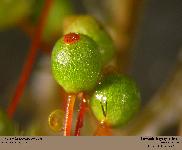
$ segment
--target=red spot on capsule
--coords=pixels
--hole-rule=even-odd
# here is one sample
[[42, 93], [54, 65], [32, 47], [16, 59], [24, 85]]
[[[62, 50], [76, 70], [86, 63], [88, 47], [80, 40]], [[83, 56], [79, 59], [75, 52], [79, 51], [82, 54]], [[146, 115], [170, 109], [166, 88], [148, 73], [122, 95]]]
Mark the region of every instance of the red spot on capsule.
[[80, 35], [75, 33], [71, 33], [64, 35], [64, 42], [68, 44], [72, 44], [78, 41], [79, 41], [80, 37]]

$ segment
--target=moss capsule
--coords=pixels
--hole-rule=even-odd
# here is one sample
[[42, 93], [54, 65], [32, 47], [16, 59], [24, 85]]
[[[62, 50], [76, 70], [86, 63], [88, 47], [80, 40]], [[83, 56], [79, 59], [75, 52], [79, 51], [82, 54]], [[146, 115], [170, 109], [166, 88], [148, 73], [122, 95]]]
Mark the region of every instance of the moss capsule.
[[92, 97], [90, 102], [90, 106], [95, 116], [100, 122], [104, 122], [113, 127], [118, 127], [123, 125], [127, 123], [137, 112], [139, 108], [140, 104], [140, 96], [139, 91], [134, 81], [128, 77], [121, 75], [110, 75], [112, 76], [108, 76], [101, 84], [100, 83], [96, 89], [96, 91]]
[[58, 40], [53, 49], [51, 61], [52, 68], [52, 72], [55, 79], [65, 90], [66, 92], [71, 93], [76, 93], [78, 92], [91, 90], [96, 84], [100, 75], [101, 67], [100, 53], [98, 51], [98, 47], [96, 43], [90, 38], [87, 36], [80, 34], [71, 33], [64, 35], [64, 37], [59, 40]]
[[109, 62], [112, 58], [114, 54], [115, 48], [113, 44], [113, 42], [110, 36], [109, 35], [102, 26], [94, 17], [85, 15], [80, 15], [82, 16], [77, 16], [73, 17], [73, 16], [65, 20], [65, 22], [68, 22], [64, 30], [64, 33], [67, 33], [72, 32], [84, 34], [92, 38], [99, 46], [99, 50], [101, 54], [101, 58], [102, 62], [103, 65]]

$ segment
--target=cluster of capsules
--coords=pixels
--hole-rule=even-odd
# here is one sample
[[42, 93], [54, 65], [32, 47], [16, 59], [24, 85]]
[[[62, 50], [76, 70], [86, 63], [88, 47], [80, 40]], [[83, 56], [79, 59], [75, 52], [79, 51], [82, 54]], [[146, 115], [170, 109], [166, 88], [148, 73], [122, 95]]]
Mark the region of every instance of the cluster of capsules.
[[88, 105], [96, 119], [101, 123], [107, 124], [109, 127], [114, 128], [120, 127], [124, 125], [136, 114], [139, 109], [141, 101], [139, 91], [137, 86], [133, 79], [125, 75], [117, 73], [112, 72], [108, 74], [103, 74], [105, 66], [112, 60], [115, 54], [115, 47], [111, 38], [101, 24], [93, 17], [84, 15], [80, 15], [71, 18], [68, 23], [64, 30], [64, 34], [55, 44], [53, 48], [51, 59], [52, 74], [59, 85], [63, 87], [66, 92], [72, 94], [72, 93], [77, 94], [81, 92], [84, 93], [89, 93], [89, 98], [85, 101], [87, 101]]
[[[136, 84], [130, 77], [122, 74], [112, 72], [108, 74], [103, 74], [107, 65], [111, 62], [115, 54], [115, 49], [112, 39], [99, 22], [94, 17], [81, 15], [72, 17], [71, 17], [64, 29], [64, 35], [55, 43], [52, 53], [51, 60], [52, 74], [59, 85], [63, 87], [66, 92], [70, 94], [87, 93], [89, 96], [86, 101], [93, 114], [100, 124], [101, 122], [113, 128], [120, 127], [124, 125], [136, 114], [139, 109], [141, 101], [140, 98], [140, 94]], [[44, 0], [31, 0], [27, 1], [23, 0], [17, 0], [16, 2], [12, 0], [8, 1], [2, 0], [0, 3], [0, 14], [4, 14], [0, 16], [0, 30], [14, 25], [28, 17], [31, 21], [33, 25], [37, 20], [41, 10]], [[42, 37], [44, 42], [50, 42], [49, 40], [56, 35], [60, 35], [62, 22], [62, 19], [67, 15], [73, 14], [71, 6], [68, 1], [62, 0], [54, 0], [54, 2], [47, 20], [46, 26]], [[11, 126], [1, 125], [0, 127], [1, 131], [7, 130], [11, 131], [8, 135], [15, 134]], [[10, 123], [1, 116], [5, 116], [4, 112], [0, 112], [1, 123], [2, 121]], [[57, 111], [52, 114], [61, 116], [63, 114]], [[54, 127], [54, 129], [59, 129], [60, 126]]]

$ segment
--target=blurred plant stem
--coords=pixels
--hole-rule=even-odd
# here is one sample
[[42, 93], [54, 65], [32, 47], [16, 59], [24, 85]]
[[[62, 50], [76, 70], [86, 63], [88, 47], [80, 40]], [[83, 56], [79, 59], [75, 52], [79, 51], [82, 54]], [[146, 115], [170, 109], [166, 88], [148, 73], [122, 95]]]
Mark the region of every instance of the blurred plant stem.
[[182, 49], [179, 54], [179, 58], [174, 72], [173, 72], [168, 80], [154, 96], [150, 101], [146, 107], [140, 113], [132, 123], [131, 121], [128, 127], [127, 127], [123, 130], [123, 134], [130, 135], [150, 135], [154, 136], [155, 135], [159, 135], [160, 130], [168, 127], [181, 119], [182, 111], [182, 100], [181, 102], [182, 94]]
[[[32, 39], [33, 41], [34, 35], [36, 28], [35, 26], [31, 25], [30, 24], [27, 20], [23, 20], [25, 21], [19, 23], [18, 25], [21, 30], [25, 33], [26, 33], [29, 38], [30, 36], [31, 41]], [[40, 51], [49, 55], [51, 54], [51, 50], [53, 46], [54, 43], [52, 42], [48, 43], [41, 41], [40, 45], [39, 48], [40, 46]]]
[[46, 18], [49, 12], [51, 5], [51, 4], [53, 0], [46, 0], [43, 8], [42, 13], [40, 17], [40, 19], [37, 26], [36, 31], [34, 35], [34, 37], [32, 41], [31, 47], [30, 47], [28, 55], [25, 63], [23, 67], [22, 72], [19, 79], [17, 86], [15, 90], [15, 92], [11, 102], [8, 108], [7, 109], [8, 116], [11, 118], [14, 116], [14, 112], [16, 111], [17, 106], [19, 103], [21, 97], [25, 88], [27, 82], [31, 73], [33, 66], [35, 62], [38, 51], [39, 46], [41, 42], [42, 33], [43, 31], [46, 20]]
[[117, 59], [120, 69], [121, 72], [126, 71], [127, 71], [130, 66], [130, 62], [132, 54], [131, 47], [132, 47], [135, 36], [135, 33], [139, 18], [141, 9], [143, 5], [143, 0], [114, 0], [110, 1], [108, 0], [105, 5], [107, 6], [110, 13], [110, 17], [108, 21], [109, 27], [110, 25], [112, 29], [113, 39], [114, 40], [118, 50], [116, 55]]

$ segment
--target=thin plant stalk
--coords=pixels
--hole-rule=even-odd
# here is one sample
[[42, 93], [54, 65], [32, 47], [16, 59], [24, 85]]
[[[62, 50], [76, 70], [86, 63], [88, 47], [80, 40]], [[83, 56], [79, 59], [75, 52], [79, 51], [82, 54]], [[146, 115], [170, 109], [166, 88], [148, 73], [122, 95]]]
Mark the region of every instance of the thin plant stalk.
[[77, 119], [77, 121], [75, 130], [75, 134], [73, 135], [77, 136], [80, 136], [80, 133], [81, 129], [83, 126], [84, 115], [86, 110], [86, 100], [84, 96], [82, 94], [81, 98], [81, 102], [79, 112]]
[[20, 99], [24, 91], [26, 85], [29, 78], [34, 64], [38, 53], [38, 49], [41, 42], [41, 38], [43, 30], [44, 30], [44, 25], [45, 27], [47, 17], [53, 0], [46, 0], [39, 20], [38, 25], [35, 31], [35, 33], [33, 37], [31, 46], [29, 50], [29, 52], [22, 70], [15, 92], [9, 106], [8, 105], [7, 111], [9, 118], [11, 118], [13, 117], [16, 110], [18, 103], [19, 105]]
[[70, 136], [71, 134], [72, 121], [73, 115], [74, 107], [76, 96], [77, 95], [71, 94], [69, 96], [68, 94], [68, 98], [67, 103], [65, 116], [64, 129], [64, 136]]

